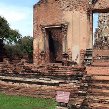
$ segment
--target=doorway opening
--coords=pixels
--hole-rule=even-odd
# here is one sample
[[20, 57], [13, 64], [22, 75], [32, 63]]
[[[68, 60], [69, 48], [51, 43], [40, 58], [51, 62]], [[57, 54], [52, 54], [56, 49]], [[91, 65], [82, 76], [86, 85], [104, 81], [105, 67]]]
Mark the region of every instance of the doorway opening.
[[93, 65], [100, 65], [105, 66], [109, 65], [109, 14], [108, 12], [104, 12], [102, 13], [94, 13], [93, 16]]
[[0, 39], [0, 62], [3, 62], [3, 41], [4, 40]]
[[49, 59], [50, 63], [58, 63], [62, 61], [62, 28], [60, 27], [54, 27], [52, 28], [46, 28], [47, 37], [48, 41], [47, 40], [48, 44], [49, 54]]
[[93, 13], [93, 47], [96, 49], [109, 49], [109, 13], [105, 12], [107, 13]]

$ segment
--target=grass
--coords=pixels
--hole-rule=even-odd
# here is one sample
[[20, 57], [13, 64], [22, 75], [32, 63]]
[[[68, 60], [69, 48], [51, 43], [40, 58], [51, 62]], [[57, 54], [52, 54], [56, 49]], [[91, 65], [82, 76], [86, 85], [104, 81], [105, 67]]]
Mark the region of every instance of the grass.
[[0, 109], [55, 109], [56, 103], [53, 99], [49, 99], [39, 98], [26, 97], [20, 96], [9, 96], [11, 95], [0, 94]]

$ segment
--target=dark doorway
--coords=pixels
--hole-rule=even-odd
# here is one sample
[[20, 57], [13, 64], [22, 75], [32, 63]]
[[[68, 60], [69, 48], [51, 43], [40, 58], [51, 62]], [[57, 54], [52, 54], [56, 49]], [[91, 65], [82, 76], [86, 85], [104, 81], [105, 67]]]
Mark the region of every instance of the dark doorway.
[[62, 61], [62, 28], [60, 27], [56, 27], [58, 28], [48, 28], [47, 31], [48, 40], [49, 52], [49, 58], [51, 63], [60, 62]]
[[4, 40], [0, 39], [0, 62], [3, 62], [3, 41]]

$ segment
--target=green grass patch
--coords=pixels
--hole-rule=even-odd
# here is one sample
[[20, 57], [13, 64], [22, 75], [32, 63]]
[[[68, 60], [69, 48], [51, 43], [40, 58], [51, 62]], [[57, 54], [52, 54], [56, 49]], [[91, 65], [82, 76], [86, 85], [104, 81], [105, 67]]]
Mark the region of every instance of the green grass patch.
[[0, 94], [0, 109], [55, 109], [56, 105], [56, 104], [55, 100], [51, 99], [37, 98], [28, 97], [20, 96], [13, 96], [2, 94]]

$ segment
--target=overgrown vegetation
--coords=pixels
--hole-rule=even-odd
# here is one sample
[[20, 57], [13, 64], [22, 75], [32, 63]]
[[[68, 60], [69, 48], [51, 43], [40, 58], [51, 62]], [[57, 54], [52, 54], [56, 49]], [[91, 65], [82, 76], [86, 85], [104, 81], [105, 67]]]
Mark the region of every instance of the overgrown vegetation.
[[21, 38], [14, 44], [6, 44], [4, 45], [5, 51], [5, 56], [9, 58], [11, 60], [18, 58], [21, 59], [22, 58], [26, 59], [31, 63], [32, 63], [33, 57], [33, 38], [29, 36], [26, 36]]
[[37, 98], [26, 97], [20, 96], [11, 96], [3, 94], [0, 94], [0, 109], [55, 109], [56, 105], [56, 103], [53, 99], [49, 99]]

